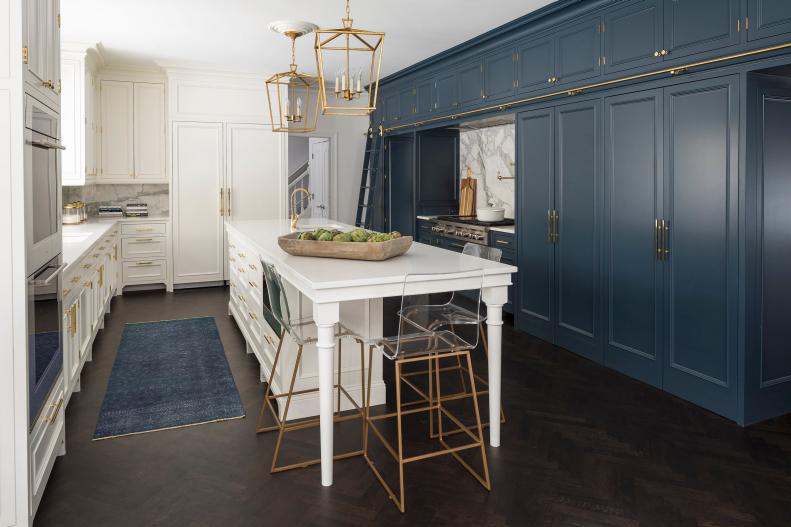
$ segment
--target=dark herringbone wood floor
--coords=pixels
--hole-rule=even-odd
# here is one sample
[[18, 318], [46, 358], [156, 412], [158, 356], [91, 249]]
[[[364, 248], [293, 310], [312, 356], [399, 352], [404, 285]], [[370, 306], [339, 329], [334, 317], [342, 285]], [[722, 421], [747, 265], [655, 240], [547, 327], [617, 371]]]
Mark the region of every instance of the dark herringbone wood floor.
[[[35, 521], [37, 526], [238, 526], [421, 525], [717, 527], [791, 526], [791, 417], [745, 429], [705, 411], [507, 327], [504, 333], [503, 394], [508, 421], [503, 427], [502, 448], [488, 450], [493, 483], [492, 493], [487, 493], [450, 458], [407, 466], [407, 513], [399, 514], [360, 458], [335, 463], [335, 486], [321, 488], [318, 467], [271, 476], [268, 469], [275, 438], [272, 434], [257, 437], [253, 429], [262, 391], [254, 358], [245, 354], [242, 337], [226, 312], [226, 291], [218, 288], [167, 293], [130, 294], [115, 299], [107, 325], [96, 341], [93, 361], [82, 374], [82, 392], [74, 395], [67, 411], [67, 455], [57, 461]], [[249, 417], [245, 419], [96, 442], [91, 439], [124, 323], [207, 315], [215, 317], [237, 385]], [[317, 453], [317, 430], [294, 440]], [[354, 427], [337, 431], [338, 444], [359, 439]], [[422, 433], [423, 427], [416, 424], [408, 433]]]

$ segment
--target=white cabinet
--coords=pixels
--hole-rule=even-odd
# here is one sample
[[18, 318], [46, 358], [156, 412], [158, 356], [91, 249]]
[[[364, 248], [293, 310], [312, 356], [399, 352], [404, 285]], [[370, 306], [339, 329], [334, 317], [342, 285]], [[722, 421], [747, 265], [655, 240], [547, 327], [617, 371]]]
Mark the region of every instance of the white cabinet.
[[173, 184], [174, 208], [174, 284], [210, 282], [228, 280], [228, 273], [225, 259], [226, 245], [223, 224], [225, 219], [273, 219], [278, 217], [281, 197], [280, 180], [280, 156], [283, 134], [273, 133], [270, 126], [253, 124], [176, 122], [173, 126], [173, 157], [174, 161]]
[[174, 284], [220, 281], [224, 279], [224, 249], [223, 216], [226, 198], [224, 186], [224, 144], [222, 123], [175, 122], [173, 126], [173, 174], [174, 234], [173, 245], [174, 267]]
[[107, 80], [102, 80], [101, 85], [101, 167], [98, 183], [167, 183], [167, 176], [165, 166], [165, 97], [163, 84]]
[[[108, 256], [110, 262], [114, 262], [113, 271], [118, 274], [115, 279], [118, 283], [116, 287], [121, 288], [127, 286], [146, 286], [154, 284], [164, 284], [168, 290], [172, 292], [172, 280], [169, 273], [171, 266], [168, 261], [169, 247], [168, 220], [153, 220], [149, 221], [128, 220], [120, 224], [120, 239], [114, 243]], [[108, 282], [113, 279], [108, 277]]]
[[97, 174], [97, 150], [99, 123], [97, 122], [98, 106], [95, 71], [98, 55], [94, 48], [79, 44], [64, 43], [61, 62], [62, 80], [61, 121], [62, 141], [66, 149], [62, 154], [62, 173], [63, 185], [83, 185], [95, 182]]
[[26, 82], [36, 90], [42, 97], [57, 106], [60, 104], [60, 27], [59, 0], [25, 0], [25, 12], [23, 60], [26, 65], [25, 76]]

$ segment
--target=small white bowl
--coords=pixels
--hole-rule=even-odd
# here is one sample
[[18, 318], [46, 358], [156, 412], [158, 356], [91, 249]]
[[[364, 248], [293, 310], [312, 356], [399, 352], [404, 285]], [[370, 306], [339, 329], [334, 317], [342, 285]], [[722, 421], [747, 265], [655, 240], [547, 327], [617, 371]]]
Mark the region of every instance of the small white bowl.
[[477, 220], [484, 222], [498, 222], [503, 220], [505, 213], [505, 209], [501, 207], [485, 207], [483, 208], [477, 208]]

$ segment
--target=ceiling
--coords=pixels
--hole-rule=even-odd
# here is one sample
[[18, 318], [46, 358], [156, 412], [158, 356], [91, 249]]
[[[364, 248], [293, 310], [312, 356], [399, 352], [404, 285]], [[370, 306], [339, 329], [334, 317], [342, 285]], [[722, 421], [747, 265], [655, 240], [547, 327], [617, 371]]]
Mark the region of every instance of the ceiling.
[[[287, 39], [267, 29], [269, 22], [282, 19], [308, 20], [324, 28], [340, 27], [345, 8], [344, 0], [61, 0], [63, 41], [102, 42], [106, 62], [139, 65], [174, 64], [267, 74], [284, 70], [289, 62], [289, 45]], [[552, 0], [497, 0], [496, 7], [480, 0], [351, 0], [351, 12], [355, 27], [386, 32], [382, 72], [385, 76], [548, 4]], [[297, 42], [297, 60], [301, 70], [314, 73], [313, 36], [308, 36]]]

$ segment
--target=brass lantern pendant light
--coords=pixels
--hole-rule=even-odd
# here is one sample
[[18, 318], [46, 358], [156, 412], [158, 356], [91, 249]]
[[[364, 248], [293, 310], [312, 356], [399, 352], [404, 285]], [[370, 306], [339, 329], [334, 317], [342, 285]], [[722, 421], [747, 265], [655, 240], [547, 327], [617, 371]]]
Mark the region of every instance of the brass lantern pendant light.
[[346, 17], [342, 18], [343, 28], [316, 31], [315, 47], [319, 77], [320, 97], [323, 114], [363, 116], [368, 115], [376, 109], [384, 37], [385, 33], [354, 28], [350, 12], [349, 0], [346, 0]]
[[316, 25], [307, 22], [289, 21], [280, 21], [271, 23], [269, 28], [291, 39], [291, 63], [288, 71], [275, 74], [266, 81], [267, 94], [272, 130], [276, 132], [295, 133], [304, 133], [316, 130], [319, 108], [320, 93], [318, 76], [298, 72], [295, 57], [295, 47], [296, 39], [317, 29]]

